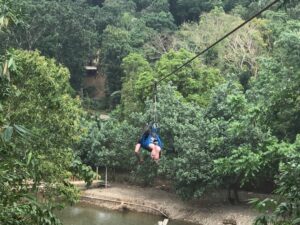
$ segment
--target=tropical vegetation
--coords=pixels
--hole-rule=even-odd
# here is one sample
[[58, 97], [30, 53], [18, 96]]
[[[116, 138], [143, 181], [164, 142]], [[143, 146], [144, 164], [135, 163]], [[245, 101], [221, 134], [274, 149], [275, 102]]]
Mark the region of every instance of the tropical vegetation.
[[[128, 181], [143, 185], [151, 185], [158, 176], [171, 182], [173, 191], [185, 200], [201, 198], [208, 191], [226, 188], [233, 189], [235, 193], [240, 189], [273, 194], [274, 198], [251, 200], [252, 205], [263, 213], [253, 222], [257, 225], [285, 225], [300, 224], [300, 66], [300, 4], [296, 1], [280, 1], [214, 47], [176, 72], [172, 72], [264, 7], [270, 1], [234, 0], [219, 1], [185, 0], [21, 0], [17, 1], [0, 0], [0, 135], [0, 221], [4, 224], [60, 224], [52, 211], [61, 206], [57, 202], [75, 202], [79, 192], [68, 182], [74, 174], [90, 183], [94, 175], [90, 168], [103, 167], [129, 174]], [[158, 120], [164, 145], [162, 157], [158, 165], [147, 158], [144, 164], [138, 165], [132, 150], [145, 123], [153, 122], [154, 115]], [[101, 112], [92, 111], [85, 108], [82, 92], [85, 75], [84, 66], [98, 59], [98, 71], [106, 77], [106, 89]], [[109, 113], [109, 119], [103, 120], [98, 116], [103, 110]], [[155, 95], [158, 102], [152, 101]], [[235, 194], [235, 203], [239, 200]]]

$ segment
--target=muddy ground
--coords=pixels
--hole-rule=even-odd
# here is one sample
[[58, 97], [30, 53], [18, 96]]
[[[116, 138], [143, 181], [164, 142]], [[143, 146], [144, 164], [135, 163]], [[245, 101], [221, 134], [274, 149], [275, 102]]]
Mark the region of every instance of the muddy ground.
[[[165, 215], [171, 219], [191, 222], [196, 224], [211, 225], [222, 225], [226, 222], [235, 221], [237, 225], [252, 225], [253, 220], [258, 214], [248, 204], [244, 203], [236, 205], [232, 205], [226, 201], [226, 194], [222, 191], [211, 193], [200, 200], [194, 201], [183, 201], [173, 193], [162, 190], [161, 186], [157, 187], [142, 187], [130, 185], [122, 183], [110, 183], [109, 188], [101, 187], [82, 190], [82, 201], [102, 207], [118, 210], [130, 210]], [[241, 199], [245, 201], [250, 198], [260, 197], [256, 194], [244, 192], [240, 194]], [[77, 182], [77, 186], [83, 187], [83, 185]]]

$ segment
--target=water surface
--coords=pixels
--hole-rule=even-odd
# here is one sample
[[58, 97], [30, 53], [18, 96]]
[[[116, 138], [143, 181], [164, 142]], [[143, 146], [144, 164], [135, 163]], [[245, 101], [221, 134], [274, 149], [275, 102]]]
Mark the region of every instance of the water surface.
[[[60, 218], [64, 225], [157, 225], [158, 221], [162, 221], [163, 217], [151, 215], [143, 213], [136, 213], [128, 211], [124, 212], [120, 212], [108, 210], [102, 208], [94, 207], [90, 205], [83, 204], [79, 204], [74, 206], [65, 208], [65, 209], [56, 214]], [[168, 225], [192, 225], [188, 223], [177, 221], [169, 221]]]

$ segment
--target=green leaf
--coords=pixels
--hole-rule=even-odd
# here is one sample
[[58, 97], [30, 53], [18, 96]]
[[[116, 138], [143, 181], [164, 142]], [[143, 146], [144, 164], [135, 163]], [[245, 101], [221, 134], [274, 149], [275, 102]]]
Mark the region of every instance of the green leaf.
[[0, 18], [0, 27], [4, 27], [4, 21], [5, 17], [3, 16], [1, 17]]
[[31, 131], [27, 129], [23, 126], [14, 124], [14, 126], [16, 130], [17, 133], [23, 137], [26, 135], [32, 135]]
[[11, 139], [13, 132], [13, 127], [9, 126], [7, 126], [4, 130], [4, 131], [1, 135], [2, 140], [5, 142], [9, 142]]
[[27, 161], [26, 165], [28, 166], [30, 164], [32, 157], [32, 152], [30, 151], [27, 157]]
[[13, 64], [14, 66], [14, 61], [13, 57], [11, 57], [8, 62], [8, 68], [12, 68]]
[[296, 225], [300, 224], [300, 217], [298, 218], [296, 218], [296, 219], [292, 221], [292, 225]]

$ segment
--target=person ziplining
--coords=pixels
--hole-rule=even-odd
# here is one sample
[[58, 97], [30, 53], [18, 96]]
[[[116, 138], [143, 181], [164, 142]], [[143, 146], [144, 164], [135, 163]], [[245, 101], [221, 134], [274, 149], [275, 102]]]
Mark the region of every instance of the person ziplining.
[[139, 161], [139, 163], [143, 163], [143, 159], [140, 151], [141, 149], [142, 148], [150, 152], [150, 155], [152, 159], [156, 162], [160, 159], [162, 148], [163, 145], [159, 135], [159, 129], [157, 119], [157, 95], [156, 97], [157, 89], [157, 82], [154, 83], [153, 96], [153, 112], [152, 110], [153, 119], [152, 117], [153, 122], [149, 125], [147, 124], [144, 128], [142, 134], [138, 139], [137, 143], [135, 147], [135, 154]]
[[142, 148], [150, 152], [150, 155], [153, 160], [157, 162], [160, 158], [161, 153], [162, 149], [162, 142], [158, 133], [159, 129], [156, 124], [149, 125], [147, 125], [146, 128], [140, 138], [139, 138], [135, 147], [135, 154], [141, 164], [143, 161], [140, 150]]

